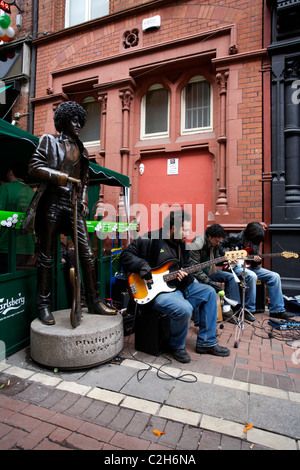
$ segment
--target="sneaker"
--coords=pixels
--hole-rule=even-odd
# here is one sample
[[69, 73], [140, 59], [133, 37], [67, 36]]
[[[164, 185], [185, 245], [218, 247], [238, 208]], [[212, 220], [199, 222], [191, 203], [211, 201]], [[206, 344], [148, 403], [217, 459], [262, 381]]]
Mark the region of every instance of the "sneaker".
[[270, 312], [269, 314], [271, 318], [288, 319], [289, 319], [295, 316], [294, 314], [290, 312], [283, 311], [281, 312]]
[[175, 360], [182, 363], [188, 363], [192, 360], [191, 359], [185, 348], [179, 348], [181, 349], [173, 350], [172, 349], [172, 353]]
[[230, 350], [228, 348], [222, 347], [217, 344], [217, 345], [211, 347], [197, 346], [196, 347], [196, 352], [200, 354], [211, 354], [213, 355], [226, 357], [227, 356], [230, 354]]

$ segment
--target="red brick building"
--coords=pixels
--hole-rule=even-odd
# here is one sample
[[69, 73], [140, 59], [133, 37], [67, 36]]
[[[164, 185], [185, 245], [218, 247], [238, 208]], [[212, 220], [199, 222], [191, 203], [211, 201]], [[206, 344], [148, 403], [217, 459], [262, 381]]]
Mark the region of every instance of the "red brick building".
[[[266, 48], [270, 39], [270, 11], [263, 0], [244, 1], [160, 0], [83, 0], [75, 2], [68, 0], [22, 2], [23, 16], [38, 17], [37, 27], [33, 29], [32, 51], [36, 54], [35, 91], [30, 101], [34, 117], [33, 133], [38, 136], [54, 132], [53, 111], [59, 103], [66, 100], [75, 100], [86, 108], [89, 117], [82, 136], [91, 158], [101, 165], [129, 176], [131, 181], [131, 204], [141, 204], [141, 228], [154, 228], [158, 223], [157, 212], [165, 205], [181, 204], [191, 210], [193, 217], [193, 231], [203, 231], [209, 223], [221, 223], [229, 231], [239, 230], [252, 220], [270, 223], [270, 70]], [[119, 189], [101, 188], [104, 201], [118, 206]], [[151, 216], [151, 207], [155, 209]]]

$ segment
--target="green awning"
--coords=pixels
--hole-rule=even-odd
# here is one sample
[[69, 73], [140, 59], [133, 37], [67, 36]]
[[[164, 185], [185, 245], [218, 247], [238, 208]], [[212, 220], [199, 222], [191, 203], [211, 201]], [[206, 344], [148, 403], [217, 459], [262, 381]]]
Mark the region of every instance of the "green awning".
[[1, 119], [0, 120], [0, 145], [1, 159], [0, 166], [6, 166], [7, 162], [28, 162], [36, 147], [38, 143], [39, 139], [35, 136]]
[[[1, 119], [0, 120], [0, 166], [4, 165], [9, 161], [20, 161], [28, 163], [39, 141], [39, 138]], [[119, 173], [101, 166], [95, 163], [90, 162], [90, 170], [89, 174], [90, 184], [94, 185], [99, 184], [103, 184], [113, 186], [130, 187], [130, 181], [128, 176]]]
[[2, 119], [0, 119], [0, 134], [1, 139], [8, 137], [19, 139], [27, 140], [36, 147], [39, 141], [39, 138], [17, 127]]
[[128, 176], [119, 173], [109, 169], [103, 167], [95, 163], [90, 162], [90, 171], [89, 176], [91, 184], [103, 184], [113, 186], [130, 187], [130, 180]]

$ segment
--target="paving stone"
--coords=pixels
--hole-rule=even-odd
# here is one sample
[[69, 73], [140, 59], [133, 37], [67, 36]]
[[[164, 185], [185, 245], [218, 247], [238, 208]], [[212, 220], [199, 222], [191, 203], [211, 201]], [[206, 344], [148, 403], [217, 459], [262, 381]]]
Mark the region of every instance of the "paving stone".
[[81, 417], [85, 410], [90, 406], [93, 401], [92, 399], [85, 397], [80, 396], [74, 404], [69, 408], [66, 411], [67, 414], [70, 415], [77, 417]]
[[193, 427], [189, 426], [184, 426], [182, 434], [180, 438], [176, 447], [177, 449], [186, 450], [196, 450], [199, 446], [202, 435], [202, 431], [198, 428]]
[[284, 400], [274, 397], [270, 397], [263, 395], [259, 395], [252, 393], [254, 394], [250, 394], [249, 405], [249, 422], [253, 422], [254, 427], [263, 429], [298, 439], [300, 438], [299, 404], [288, 400]]
[[103, 426], [109, 425], [113, 420], [119, 412], [119, 408], [118, 406], [107, 404], [109, 405], [106, 405], [102, 412], [98, 415], [94, 422]]
[[126, 427], [132, 419], [135, 413], [133, 410], [126, 409], [122, 408], [124, 409], [120, 409], [119, 413], [116, 416], [110, 423], [110, 429], [112, 429], [123, 432]]
[[201, 439], [198, 448], [198, 450], [217, 450], [220, 448], [221, 434], [212, 432], [210, 431], [202, 431]]
[[123, 432], [126, 434], [136, 436], [141, 436], [145, 429], [151, 419], [151, 415], [146, 413], [139, 412], [135, 412], [131, 420], [125, 428]]

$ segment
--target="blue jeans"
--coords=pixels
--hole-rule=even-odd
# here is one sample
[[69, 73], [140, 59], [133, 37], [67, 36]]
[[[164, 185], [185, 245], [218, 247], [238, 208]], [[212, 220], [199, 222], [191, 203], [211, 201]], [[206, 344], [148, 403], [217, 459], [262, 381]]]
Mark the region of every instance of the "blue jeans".
[[[268, 290], [270, 303], [269, 308], [270, 313], [281, 312], [285, 311], [284, 300], [282, 295], [281, 280], [279, 274], [261, 267], [257, 267], [253, 268], [246, 268], [246, 284], [245, 303], [245, 307], [251, 312], [255, 312], [256, 308], [256, 287], [257, 279], [259, 279], [263, 282], [268, 285]], [[243, 269], [242, 267], [236, 267], [234, 270], [236, 274], [240, 277], [242, 273]]]
[[215, 290], [211, 287], [200, 283], [195, 279], [183, 292], [179, 290], [169, 293], [160, 293], [153, 301], [153, 309], [168, 315], [170, 319], [170, 330], [169, 345], [171, 349], [179, 349], [185, 347], [185, 343], [192, 314], [198, 311], [199, 319], [199, 331], [197, 335], [197, 346], [214, 346], [217, 344], [216, 337], [217, 313], [217, 303]]
[[[210, 279], [216, 282], [220, 282], [225, 283], [225, 291], [226, 295], [229, 299], [237, 301], [240, 305], [241, 300], [240, 299], [239, 283], [237, 283], [232, 273], [227, 271], [216, 271], [216, 272], [209, 275]], [[224, 304], [228, 303], [225, 300]]]

